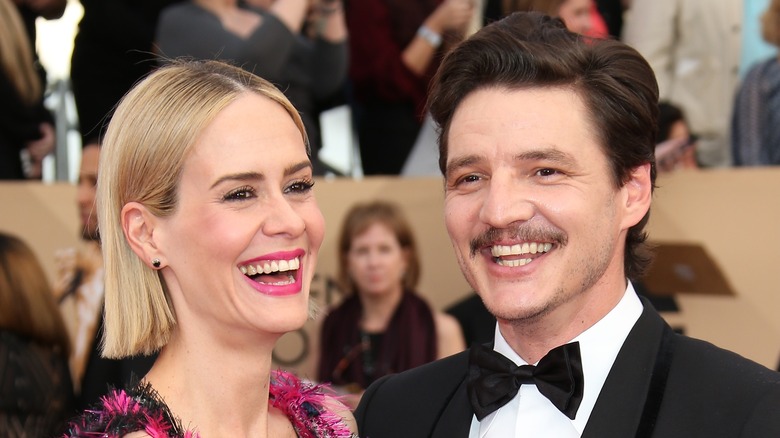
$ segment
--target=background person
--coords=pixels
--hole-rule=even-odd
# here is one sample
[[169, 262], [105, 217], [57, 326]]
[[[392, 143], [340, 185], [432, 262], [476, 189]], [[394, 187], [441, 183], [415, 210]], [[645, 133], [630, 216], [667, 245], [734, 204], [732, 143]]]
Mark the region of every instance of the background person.
[[403, 371], [461, 351], [465, 348], [462, 335], [456, 320], [450, 316], [435, 310], [415, 291], [420, 275], [420, 264], [412, 228], [398, 206], [385, 200], [354, 205], [343, 221], [338, 243], [339, 259], [339, 282], [347, 294], [345, 300], [328, 314], [323, 323], [319, 347], [321, 351], [318, 375], [318, 380], [346, 387], [347, 391], [359, 394], [371, 383], [382, 376]]
[[345, 3], [347, 24], [352, 37], [349, 41], [350, 58], [349, 71], [349, 84], [352, 95], [350, 102], [359, 144], [363, 175], [399, 175], [420, 134], [425, 114], [425, 103], [430, 80], [437, 68], [444, 52], [463, 38], [474, 13], [473, 3], [469, 0], [352, 0]]
[[[780, 165], [780, 100], [778, 96], [780, 89], [780, 61], [776, 54], [761, 61], [748, 70], [737, 92], [731, 124], [731, 153], [736, 166], [757, 166]], [[780, 1], [772, 0], [762, 17], [762, 33], [764, 40], [775, 46], [780, 46]]]
[[622, 40], [636, 49], [645, 57], [656, 75], [660, 92], [660, 100], [668, 101], [680, 107], [688, 118], [691, 128], [699, 137], [696, 160], [704, 167], [726, 167], [732, 164], [730, 149], [729, 130], [734, 98], [740, 79], [739, 72], [744, 31], [742, 0], [631, 0], [631, 4], [626, 13], [622, 32]]
[[36, 68], [34, 46], [28, 34], [16, 5], [9, 0], [0, 0], [0, 179], [41, 179], [43, 159], [54, 150], [55, 142], [53, 117], [43, 104], [45, 83], [42, 77], [43, 73]]
[[678, 106], [662, 100], [659, 104], [658, 133], [656, 152], [656, 166], [659, 172], [669, 172], [679, 169], [699, 169], [696, 159], [696, 146], [698, 137], [691, 133], [687, 120], [682, 110]]
[[6, 438], [47, 437], [63, 432], [65, 420], [73, 413], [73, 391], [67, 360], [70, 348], [69, 340], [46, 279], [46, 275], [32, 250], [19, 238], [5, 233], [0, 233], [0, 434]]
[[100, 144], [114, 107], [129, 89], [157, 65], [153, 50], [153, 39], [159, 13], [164, 7], [183, 0], [79, 0], [83, 8], [83, 14], [78, 24], [78, 31], [74, 39], [70, 63], [70, 77], [83, 145]]
[[70, 425], [69, 436], [84, 436], [87, 432], [122, 436], [139, 430], [151, 435], [188, 436], [195, 431], [202, 436], [256, 436], [261, 437], [350, 436], [354, 431], [348, 409], [332, 398], [291, 375], [271, 370], [272, 349], [280, 336], [303, 325], [308, 316], [309, 290], [325, 225], [312, 190], [313, 183], [304, 127], [296, 110], [274, 85], [237, 67], [210, 61], [173, 64], [156, 70], [123, 98], [109, 125], [102, 150], [98, 181], [98, 216], [105, 261], [106, 310], [103, 355], [112, 359], [160, 351], [152, 368], [135, 387], [115, 391]]
[[167, 59], [183, 57], [198, 59], [219, 59], [228, 61], [272, 82], [283, 91], [300, 113], [306, 127], [316, 174], [324, 174], [325, 169], [316, 156], [322, 145], [318, 118], [321, 108], [342, 91], [347, 75], [347, 30], [341, 0], [252, 0], [247, 2], [235, 0], [191, 0], [169, 7], [162, 14], [157, 28], [156, 45], [163, 62]]
[[76, 396], [76, 408], [81, 410], [97, 402], [111, 387], [123, 388], [136, 377], [144, 376], [154, 362], [154, 355], [148, 356], [141, 355], [123, 359], [110, 359], [100, 356], [100, 346], [103, 335], [104, 281], [104, 271], [95, 203], [100, 148], [97, 143], [90, 143], [83, 148], [77, 187], [77, 203], [81, 224], [81, 242], [77, 247], [60, 250], [57, 255], [58, 274], [54, 290], [54, 295], [64, 320], [72, 348], [69, 360]]

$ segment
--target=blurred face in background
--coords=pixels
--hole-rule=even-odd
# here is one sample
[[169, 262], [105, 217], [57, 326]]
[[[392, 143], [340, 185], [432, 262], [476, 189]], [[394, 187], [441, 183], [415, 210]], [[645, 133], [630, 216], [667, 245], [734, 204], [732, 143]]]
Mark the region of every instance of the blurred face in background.
[[98, 170], [98, 165], [100, 149], [98, 145], [94, 144], [90, 144], [85, 147], [82, 152], [82, 157], [77, 189], [77, 202], [82, 228], [82, 238], [85, 240], [99, 240], [97, 217], [95, 210], [96, 189]]
[[565, 0], [558, 9], [558, 15], [564, 22], [570, 31], [580, 34], [584, 34], [592, 27], [591, 12], [591, 4], [592, 0]]
[[403, 289], [403, 277], [406, 271], [407, 265], [406, 253], [400, 244], [397, 237], [389, 227], [380, 222], [375, 222], [364, 231], [353, 238], [348, 255], [348, 270], [358, 292], [363, 295], [370, 295], [402, 293]]

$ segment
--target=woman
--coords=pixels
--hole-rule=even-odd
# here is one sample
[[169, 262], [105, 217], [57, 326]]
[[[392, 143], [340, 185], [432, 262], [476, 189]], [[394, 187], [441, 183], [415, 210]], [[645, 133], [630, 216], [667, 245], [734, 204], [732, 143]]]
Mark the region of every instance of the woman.
[[19, 238], [0, 232], [0, 430], [3, 437], [49, 437], [61, 431], [73, 407], [73, 389], [68, 366], [69, 342], [66, 330], [43, 270], [32, 250]]
[[33, 48], [16, 5], [10, 0], [0, 0], [0, 179], [41, 179], [43, 159], [54, 149], [55, 141], [53, 117], [43, 105], [43, 88], [40, 75], [35, 66]]
[[421, 272], [415, 243], [411, 228], [397, 206], [386, 201], [355, 205], [346, 216], [339, 240], [339, 281], [350, 295], [326, 317], [322, 327], [321, 352], [318, 375], [319, 380], [345, 386], [354, 393], [359, 393], [375, 380], [387, 374], [400, 372], [464, 350], [465, 346], [459, 325], [453, 317], [434, 310], [414, 291]]
[[88, 430], [113, 436], [193, 436], [312, 437], [351, 436], [355, 422], [344, 405], [291, 375], [271, 370], [272, 349], [280, 336], [303, 325], [308, 315], [309, 289], [324, 231], [324, 220], [314, 197], [311, 164], [306, 150], [306, 133], [296, 110], [276, 87], [244, 70], [214, 61], [172, 64], [154, 72], [124, 97], [109, 125], [100, 158], [97, 209], [105, 262], [105, 330], [103, 355], [112, 359], [160, 351], [150, 373], [128, 391], [116, 391], [70, 427], [70, 436], [90, 436]]
[[321, 145], [318, 117], [320, 108], [342, 90], [347, 74], [347, 32], [340, 0], [192, 0], [170, 6], [163, 11], [157, 26], [156, 41], [160, 54], [165, 58], [190, 57], [197, 59], [217, 59], [228, 60], [276, 84], [287, 96], [301, 114], [308, 133], [317, 175], [324, 173], [316, 157]]

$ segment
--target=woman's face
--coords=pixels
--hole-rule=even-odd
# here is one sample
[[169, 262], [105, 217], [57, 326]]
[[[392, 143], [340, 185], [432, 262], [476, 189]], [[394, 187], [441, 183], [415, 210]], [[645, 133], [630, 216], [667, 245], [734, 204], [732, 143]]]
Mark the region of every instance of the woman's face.
[[178, 191], [178, 204], [174, 215], [160, 219], [159, 240], [167, 266], [163, 273], [170, 290], [180, 331], [190, 328], [224, 336], [219, 342], [229, 341], [244, 331], [277, 335], [299, 328], [307, 320], [309, 289], [324, 231], [324, 220], [314, 197], [311, 167], [300, 132], [284, 108], [267, 98], [253, 93], [246, 93], [221, 111], [200, 135], [185, 163]]
[[352, 240], [348, 256], [348, 271], [360, 294], [367, 295], [375, 295], [401, 293], [403, 289], [402, 281], [407, 267], [407, 258], [406, 253], [400, 245], [396, 236], [390, 228], [383, 223], [377, 222], [368, 227], [365, 231], [355, 236]]
[[559, 8], [558, 13], [559, 17], [563, 20], [569, 30], [579, 34], [585, 34], [592, 26], [592, 22], [590, 13], [591, 9], [591, 0], [565, 0]]

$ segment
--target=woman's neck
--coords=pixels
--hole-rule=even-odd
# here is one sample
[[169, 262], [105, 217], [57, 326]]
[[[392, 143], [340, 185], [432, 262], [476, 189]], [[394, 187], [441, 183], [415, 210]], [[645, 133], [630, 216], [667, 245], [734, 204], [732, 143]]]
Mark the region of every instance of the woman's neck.
[[202, 339], [197, 342], [186, 342], [175, 333], [170, 342], [161, 352], [153, 367], [145, 378], [160, 395], [185, 428], [197, 428], [201, 436], [219, 436], [221, 432], [230, 430], [234, 436], [266, 436], [269, 426], [269, 394], [272, 342], [269, 347], [255, 346], [251, 348], [242, 348]]

